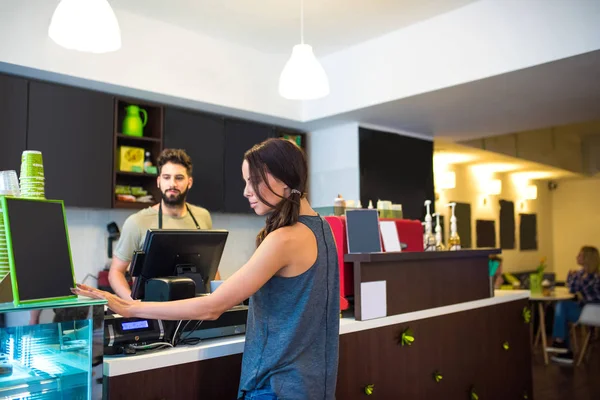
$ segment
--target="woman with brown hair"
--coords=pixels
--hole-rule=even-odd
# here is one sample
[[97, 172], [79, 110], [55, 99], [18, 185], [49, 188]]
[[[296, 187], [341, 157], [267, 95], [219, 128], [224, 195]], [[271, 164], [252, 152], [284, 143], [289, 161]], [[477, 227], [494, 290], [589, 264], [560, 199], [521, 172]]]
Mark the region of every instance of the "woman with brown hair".
[[597, 248], [589, 246], [585, 246], [581, 248], [576, 259], [578, 264], [584, 268], [577, 271], [570, 271], [567, 278], [567, 285], [570, 291], [576, 298], [570, 301], [562, 301], [557, 303], [555, 312], [553, 334], [554, 340], [551, 346], [546, 349], [549, 352], [557, 353], [551, 360], [559, 363], [566, 364], [573, 364], [573, 354], [569, 344], [568, 323], [577, 323], [584, 305], [588, 303], [600, 303], [600, 255]]
[[337, 375], [339, 332], [339, 279], [336, 247], [330, 227], [311, 207], [306, 197], [307, 167], [304, 152], [292, 142], [282, 139], [270, 139], [255, 146], [246, 153], [242, 165], [242, 173], [245, 184], [244, 196], [248, 199], [250, 207], [259, 215], [267, 215], [265, 226], [256, 237], [257, 249], [249, 261], [209, 296], [170, 302], [139, 302], [123, 300], [113, 295], [80, 284], [74, 292], [80, 295], [107, 299], [109, 308], [122, 316], [169, 320], [214, 320], [227, 310], [250, 297], [242, 371], [238, 399], [334, 399]]

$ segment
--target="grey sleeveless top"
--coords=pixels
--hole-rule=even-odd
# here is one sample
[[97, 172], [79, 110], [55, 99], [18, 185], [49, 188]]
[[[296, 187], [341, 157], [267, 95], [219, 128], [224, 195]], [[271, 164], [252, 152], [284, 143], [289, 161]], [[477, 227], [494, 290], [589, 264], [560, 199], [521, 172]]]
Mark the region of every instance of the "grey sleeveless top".
[[244, 353], [238, 398], [243, 398], [245, 392], [270, 386], [279, 399], [291, 400], [295, 399], [302, 400], [334, 399], [338, 365], [340, 296], [338, 262], [335, 243], [329, 224], [319, 216], [300, 216], [299, 221], [308, 227], [315, 235], [318, 247], [318, 255], [315, 264], [301, 275], [289, 278], [274, 276], [250, 298]]

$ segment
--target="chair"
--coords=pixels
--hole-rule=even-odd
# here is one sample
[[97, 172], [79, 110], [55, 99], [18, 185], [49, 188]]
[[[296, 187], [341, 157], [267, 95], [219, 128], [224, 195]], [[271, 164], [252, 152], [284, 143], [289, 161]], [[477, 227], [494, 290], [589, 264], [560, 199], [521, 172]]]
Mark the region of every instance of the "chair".
[[600, 328], [600, 304], [586, 304], [583, 308], [579, 319], [577, 325], [582, 325], [587, 327], [588, 331], [583, 344], [581, 351], [578, 358], [577, 365], [578, 367], [582, 362], [588, 347], [592, 334], [593, 328]]

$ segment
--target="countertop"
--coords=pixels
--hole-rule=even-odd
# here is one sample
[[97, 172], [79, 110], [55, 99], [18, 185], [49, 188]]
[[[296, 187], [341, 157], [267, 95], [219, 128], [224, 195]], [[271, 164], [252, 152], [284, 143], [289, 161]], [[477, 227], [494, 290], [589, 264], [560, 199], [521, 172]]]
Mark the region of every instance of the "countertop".
[[[205, 340], [195, 346], [180, 346], [145, 354], [126, 356], [104, 356], [104, 375], [110, 377], [198, 361], [242, 353], [244, 348], [245, 335], [239, 335], [222, 338]], [[365, 321], [357, 321], [353, 318], [341, 318], [340, 323], [340, 335], [392, 325], [480, 308], [529, 298], [529, 291], [519, 290], [503, 291], [499, 290], [495, 292], [495, 297], [398, 315]]]
[[482, 257], [487, 257], [491, 254], [497, 254], [501, 253], [501, 249], [495, 248], [489, 248], [485, 249], [470, 249], [454, 251], [444, 251], [396, 252], [359, 253], [350, 253], [344, 255], [344, 262], [381, 262], [400, 261], [423, 260], [448, 259]]

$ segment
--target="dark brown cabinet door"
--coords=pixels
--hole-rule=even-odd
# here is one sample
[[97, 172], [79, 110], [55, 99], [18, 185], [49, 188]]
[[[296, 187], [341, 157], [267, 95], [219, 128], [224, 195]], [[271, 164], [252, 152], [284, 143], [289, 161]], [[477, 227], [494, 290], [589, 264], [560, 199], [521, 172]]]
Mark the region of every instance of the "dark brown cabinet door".
[[224, 167], [225, 199], [225, 212], [236, 213], [251, 213], [252, 211], [247, 200], [243, 195], [244, 185], [241, 169], [244, 153], [255, 145], [271, 137], [274, 137], [275, 133], [271, 126], [236, 120], [225, 120], [225, 162]]
[[[532, 378], [529, 327], [523, 320], [522, 311], [528, 301], [523, 300], [420, 320], [407, 323], [341, 335], [337, 392], [337, 398], [348, 400], [365, 398], [365, 386], [374, 385], [374, 398], [391, 399], [442, 399], [455, 400], [468, 399], [471, 389], [482, 399], [502, 400], [532, 397]], [[397, 342], [406, 328], [412, 331], [414, 342], [409, 346], [402, 346]], [[440, 374], [442, 378], [439, 384], [434, 378], [435, 374]]]
[[46, 179], [46, 197], [50, 199], [62, 199], [67, 207], [111, 208], [113, 156], [113, 126], [114, 104], [112, 95], [77, 88], [34, 81], [29, 84], [29, 106], [27, 148], [31, 150], [38, 150], [42, 152]]
[[27, 111], [27, 80], [11, 76], [0, 74], [0, 170], [16, 170], [19, 174], [21, 155], [22, 151], [26, 149]]
[[185, 150], [192, 159], [193, 165], [193, 186], [188, 195], [187, 201], [195, 205], [201, 206], [211, 211], [224, 211], [224, 187], [223, 178], [224, 156], [224, 122], [223, 118], [192, 111], [174, 108], [165, 108], [164, 148], [180, 148]]

